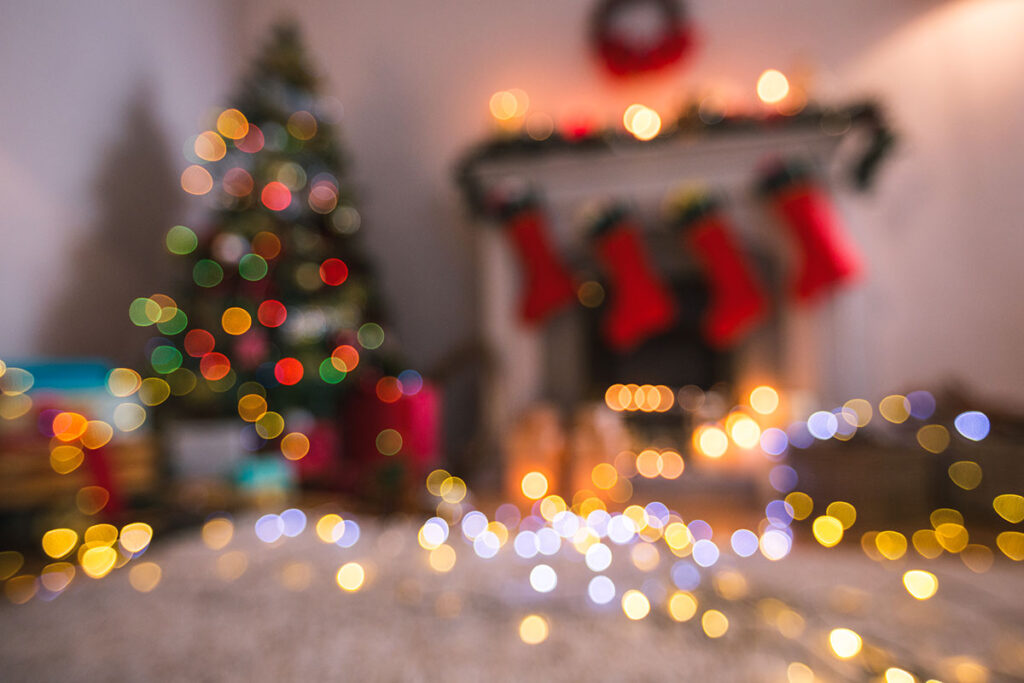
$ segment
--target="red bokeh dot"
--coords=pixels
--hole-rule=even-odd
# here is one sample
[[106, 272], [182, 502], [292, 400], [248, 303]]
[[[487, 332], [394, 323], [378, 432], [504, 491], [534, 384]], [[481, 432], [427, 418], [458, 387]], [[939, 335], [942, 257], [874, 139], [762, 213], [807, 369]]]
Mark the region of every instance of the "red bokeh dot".
[[266, 207], [275, 211], [281, 211], [285, 209], [290, 205], [292, 197], [291, 192], [283, 183], [276, 181], [272, 181], [265, 186], [261, 193], [261, 200]]
[[215, 381], [223, 378], [230, 372], [231, 366], [230, 360], [223, 354], [216, 352], [211, 352], [203, 355], [200, 361], [200, 371], [204, 378], [211, 381]]
[[337, 258], [329, 258], [322, 263], [320, 267], [320, 276], [324, 283], [328, 285], [335, 286], [342, 284], [348, 277], [348, 267], [343, 261]]
[[259, 306], [257, 312], [257, 317], [260, 323], [267, 327], [277, 327], [284, 323], [287, 317], [287, 308], [279, 301], [270, 299], [262, 302]]
[[280, 360], [276, 363], [274, 370], [274, 374], [277, 381], [284, 385], [290, 386], [296, 384], [302, 379], [304, 371], [301, 362], [295, 358], [288, 357]]
[[402, 391], [401, 384], [397, 378], [393, 377], [383, 377], [376, 383], [376, 392], [377, 396], [382, 402], [389, 403], [395, 403], [403, 396]]
[[208, 331], [201, 329], [194, 329], [186, 333], [184, 340], [184, 347], [189, 356], [196, 357], [200, 357], [214, 350], [215, 342], [213, 335]]
[[246, 136], [240, 140], [235, 141], [236, 147], [244, 152], [251, 153], [259, 152], [263, 148], [265, 139], [263, 133], [257, 126], [250, 123]]

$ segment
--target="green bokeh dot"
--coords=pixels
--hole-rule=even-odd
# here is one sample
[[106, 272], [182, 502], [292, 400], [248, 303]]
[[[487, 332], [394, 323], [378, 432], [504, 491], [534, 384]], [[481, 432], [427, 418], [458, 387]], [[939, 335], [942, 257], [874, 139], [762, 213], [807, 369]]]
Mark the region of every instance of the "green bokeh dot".
[[132, 323], [138, 326], [143, 327], [154, 324], [160, 318], [161, 310], [159, 304], [151, 299], [145, 297], [141, 297], [133, 300], [129, 307], [129, 317]]
[[166, 246], [171, 253], [179, 255], [185, 255], [190, 253], [195, 250], [198, 244], [198, 239], [195, 233], [187, 227], [182, 225], [176, 225], [169, 230], [166, 237]]
[[171, 319], [163, 322], [157, 323], [157, 327], [162, 334], [169, 335], [174, 335], [180, 333], [187, 327], [188, 321], [187, 315], [182, 311], [179, 308]]
[[332, 362], [332, 358], [327, 358], [320, 363], [319, 370], [319, 374], [322, 380], [330, 384], [336, 384], [340, 382], [346, 377], [347, 373], [336, 368]]
[[155, 371], [162, 374], [168, 374], [175, 371], [181, 366], [183, 358], [181, 353], [177, 348], [167, 345], [160, 345], [155, 348], [151, 354], [151, 363]]
[[209, 259], [202, 259], [195, 264], [193, 271], [193, 278], [196, 284], [202, 287], [210, 288], [219, 284], [223, 278], [223, 269], [217, 262]]
[[268, 272], [268, 265], [264, 258], [256, 254], [250, 253], [242, 257], [239, 262], [239, 274], [245, 279], [251, 281], [257, 281], [263, 278]]
[[384, 331], [380, 325], [371, 322], [363, 324], [359, 329], [357, 333], [357, 338], [360, 345], [369, 350], [377, 349], [383, 344], [384, 338]]

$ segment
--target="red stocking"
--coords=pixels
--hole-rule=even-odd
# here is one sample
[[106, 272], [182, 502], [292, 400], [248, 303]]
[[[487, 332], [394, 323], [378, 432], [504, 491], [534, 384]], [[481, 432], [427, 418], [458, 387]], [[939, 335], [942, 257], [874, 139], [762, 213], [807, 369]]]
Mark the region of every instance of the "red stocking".
[[848, 240], [829, 198], [804, 169], [791, 166], [773, 169], [763, 180], [760, 187], [796, 240], [799, 251], [798, 273], [793, 285], [793, 292], [797, 300], [804, 302], [814, 301], [832, 289], [855, 278], [861, 271], [860, 259]]
[[528, 323], [536, 323], [542, 321], [574, 301], [577, 295], [573, 279], [559, 258], [549, 239], [546, 219], [535, 206], [527, 205], [510, 210], [504, 220], [505, 231], [517, 251], [522, 268], [525, 290], [520, 299], [520, 312], [522, 319]]
[[619, 351], [629, 350], [649, 338], [671, 327], [676, 317], [676, 307], [670, 293], [651, 265], [643, 246], [639, 228], [618, 210], [614, 215], [607, 216], [595, 235], [594, 241], [598, 256], [610, 279], [611, 301], [602, 324], [605, 337], [610, 347]]
[[762, 319], [767, 307], [766, 298], [755, 277], [753, 269], [734, 239], [727, 221], [713, 198], [703, 196], [690, 201], [676, 218], [677, 225], [682, 228], [685, 244], [698, 260], [706, 276], [710, 290], [710, 298], [703, 320], [704, 334], [711, 345], [718, 347], [730, 346], [738, 341]]

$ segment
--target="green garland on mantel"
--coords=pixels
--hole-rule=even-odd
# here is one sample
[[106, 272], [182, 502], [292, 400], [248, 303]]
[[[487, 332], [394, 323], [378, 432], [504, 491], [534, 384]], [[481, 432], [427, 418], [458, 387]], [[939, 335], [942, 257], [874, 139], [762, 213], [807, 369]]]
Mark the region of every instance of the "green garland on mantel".
[[489, 213], [486, 189], [475, 173], [480, 165], [500, 161], [536, 159], [559, 153], [598, 154], [626, 147], [655, 146], [686, 140], [699, 140], [721, 135], [749, 135], [760, 136], [797, 130], [819, 129], [823, 135], [842, 136], [858, 128], [866, 131], [869, 136], [868, 144], [853, 160], [848, 172], [851, 184], [860, 191], [867, 190], [873, 182], [881, 163], [893, 146], [896, 138], [887, 125], [876, 103], [869, 101], [834, 109], [810, 103], [796, 115], [727, 116], [713, 122], [700, 117], [697, 105], [687, 108], [674, 124], [650, 141], [638, 140], [625, 131], [611, 129], [595, 130], [579, 137], [568, 136], [556, 131], [544, 140], [533, 139], [525, 133], [500, 133], [473, 146], [456, 165], [455, 179], [471, 212], [483, 216]]

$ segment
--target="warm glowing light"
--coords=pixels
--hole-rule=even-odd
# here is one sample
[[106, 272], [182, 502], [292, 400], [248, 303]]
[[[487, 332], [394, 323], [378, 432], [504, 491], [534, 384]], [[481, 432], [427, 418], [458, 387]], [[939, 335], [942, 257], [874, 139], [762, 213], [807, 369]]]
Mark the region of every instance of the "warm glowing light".
[[304, 372], [303, 365], [298, 359], [289, 357], [280, 360], [275, 364], [274, 371], [275, 378], [283, 385], [290, 386], [297, 384], [302, 379]]
[[895, 667], [891, 667], [885, 670], [885, 683], [917, 683], [917, 678], [905, 670]]
[[982, 481], [983, 473], [981, 468], [976, 462], [963, 460], [951, 464], [948, 469], [948, 474], [950, 478], [956, 485], [965, 490], [972, 490], [978, 487]]
[[675, 591], [671, 596], [668, 602], [668, 612], [672, 619], [678, 622], [684, 622], [689, 620], [696, 614], [698, 607], [698, 601], [689, 591]]
[[529, 108], [529, 98], [523, 90], [517, 89], [495, 92], [491, 97], [489, 103], [490, 112], [494, 118], [500, 121], [507, 121], [524, 116]]
[[119, 542], [121, 546], [127, 553], [132, 554], [137, 553], [145, 549], [149, 544], [153, 535], [153, 530], [151, 526], [145, 523], [140, 522], [136, 522], [125, 525], [121, 530], [119, 536]]
[[519, 637], [525, 643], [531, 645], [539, 644], [547, 639], [549, 632], [548, 622], [541, 615], [532, 614], [527, 616], [520, 622], [519, 629]]
[[816, 517], [812, 525], [812, 529], [815, 539], [822, 545], [826, 547], [832, 547], [838, 544], [842, 540], [843, 534], [843, 524], [839, 519], [826, 515]]
[[226, 145], [223, 138], [214, 131], [205, 131], [197, 136], [194, 143], [194, 153], [201, 159], [211, 162], [218, 161], [224, 157], [226, 153]]
[[273, 211], [282, 211], [287, 208], [291, 204], [292, 198], [291, 192], [284, 183], [277, 181], [272, 181], [265, 186], [261, 192], [261, 201], [267, 208]]
[[249, 130], [249, 124], [247, 119], [243, 113], [236, 109], [228, 109], [219, 114], [216, 124], [217, 131], [224, 137], [234, 140], [242, 139], [246, 136]]
[[757, 387], [751, 391], [749, 398], [749, 403], [752, 409], [758, 413], [768, 415], [774, 412], [778, 407], [780, 399], [776, 390], [769, 386], [763, 385]]
[[47, 531], [42, 538], [42, 547], [45, 553], [51, 558], [58, 559], [67, 555], [73, 550], [78, 540], [78, 535], [74, 530], [67, 528], [60, 528]]
[[547, 493], [549, 484], [546, 476], [540, 472], [532, 471], [523, 476], [521, 483], [521, 489], [526, 497], [535, 500], [542, 498]]
[[768, 104], [774, 104], [782, 101], [789, 94], [790, 88], [788, 80], [784, 74], [777, 70], [773, 69], [768, 69], [761, 74], [757, 82], [756, 89], [759, 99]]
[[850, 503], [843, 501], [834, 501], [827, 506], [825, 514], [839, 520], [842, 524], [844, 530], [849, 529], [855, 523], [857, 515], [855, 507]]
[[201, 534], [204, 544], [209, 548], [213, 550], [220, 550], [229, 544], [233, 536], [234, 526], [230, 519], [222, 517], [214, 517], [205, 523], [202, 528]]
[[186, 192], [193, 195], [203, 195], [208, 193], [213, 187], [213, 180], [211, 175], [203, 166], [191, 165], [185, 169], [182, 173], [180, 181], [182, 189]]
[[143, 562], [132, 567], [129, 572], [129, 581], [133, 588], [142, 593], [148, 593], [155, 589], [159, 583], [162, 577], [162, 572], [161, 568], [158, 564], [151, 562]]
[[700, 452], [704, 455], [711, 458], [718, 458], [725, 454], [728, 448], [729, 442], [728, 437], [722, 429], [714, 426], [704, 426], [695, 431], [695, 444]]
[[117, 551], [111, 547], [106, 545], [92, 547], [85, 551], [81, 558], [80, 563], [85, 574], [91, 578], [98, 579], [104, 577], [113, 569], [118, 557]]
[[629, 619], [634, 620], [640, 620], [647, 616], [650, 611], [650, 604], [648, 598], [641, 592], [634, 589], [626, 591], [623, 595], [621, 602], [622, 610]]
[[222, 315], [221, 321], [224, 331], [231, 335], [237, 336], [243, 334], [250, 329], [252, 322], [251, 314], [239, 307], [230, 307], [226, 309]]
[[718, 638], [724, 636], [728, 630], [729, 626], [729, 621], [725, 614], [717, 610], [708, 610], [702, 616], [701, 621], [702, 629], [709, 638]]
[[310, 442], [307, 436], [299, 432], [293, 432], [284, 436], [281, 441], [281, 451], [283, 456], [289, 460], [299, 460], [306, 456], [310, 449]]
[[993, 507], [997, 514], [1008, 522], [1017, 523], [1024, 521], [1024, 496], [1016, 494], [1003, 494], [996, 497], [993, 501]]
[[734, 443], [741, 448], [746, 449], [750, 449], [755, 447], [759, 444], [761, 432], [759, 425], [751, 418], [741, 413], [733, 413], [727, 421], [729, 424], [729, 432]]
[[928, 571], [920, 570], [911, 570], [904, 573], [903, 578], [903, 583], [907, 591], [914, 597], [919, 600], [925, 600], [931, 598], [936, 592], [938, 588], [938, 582], [936, 576]]
[[831, 631], [829, 635], [829, 643], [836, 656], [842, 659], [848, 659], [853, 657], [861, 651], [862, 647], [862, 639], [857, 633], [847, 628], [836, 628]]
[[346, 591], [351, 592], [357, 591], [363, 586], [365, 579], [365, 571], [361, 564], [354, 562], [350, 562], [341, 566], [336, 575], [336, 581], [339, 587]]
[[661, 118], [655, 110], [640, 104], [633, 104], [626, 109], [623, 118], [624, 127], [636, 138], [643, 141], [649, 140], [657, 136], [661, 129]]
[[874, 539], [874, 545], [878, 552], [885, 558], [889, 560], [896, 560], [900, 558], [905, 554], [908, 544], [905, 536], [899, 532], [889, 530], [878, 533]]

